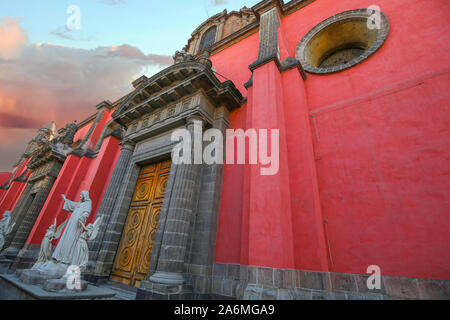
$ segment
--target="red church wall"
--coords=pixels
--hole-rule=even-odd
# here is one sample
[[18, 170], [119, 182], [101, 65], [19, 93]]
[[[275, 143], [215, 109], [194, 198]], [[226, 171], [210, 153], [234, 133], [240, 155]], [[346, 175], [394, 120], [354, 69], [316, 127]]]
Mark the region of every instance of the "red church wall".
[[11, 173], [9, 172], [0, 172], [0, 185], [2, 185], [7, 182], [9, 178], [11, 175]]
[[[0, 203], [0, 216], [2, 217], [4, 212], [8, 209], [11, 213], [13, 211], [20, 197], [25, 189], [27, 184], [23, 182], [14, 181], [10, 183], [10, 187], [6, 190]], [[20, 176], [27, 169], [27, 165], [30, 159], [27, 159], [21, 166], [14, 174], [12, 180]], [[29, 177], [29, 174], [25, 175]]]
[[[446, 249], [450, 243], [448, 211], [449, 169], [449, 69], [448, 12], [450, 5], [447, 1], [396, 1], [378, 0], [377, 4], [390, 20], [391, 29], [387, 41], [377, 53], [357, 66], [337, 74], [319, 75], [309, 74], [303, 89], [296, 69], [281, 75], [281, 86], [274, 85], [271, 89], [281, 93], [284, 112], [288, 157], [286, 162], [289, 172], [289, 187], [295, 268], [364, 274], [369, 265], [379, 265], [384, 275], [450, 279], [450, 258]], [[253, 174], [248, 182], [249, 170], [237, 165], [225, 165], [215, 262], [292, 268], [289, 263], [281, 263], [275, 250], [291, 250], [280, 246], [271, 229], [284, 218], [277, 212], [249, 205], [246, 201], [255, 201], [247, 196], [262, 183]], [[255, 87], [246, 92], [241, 85], [249, 79], [248, 65], [256, 60], [259, 39], [253, 35], [213, 56], [213, 65], [218, 72], [230, 78], [248, 99], [248, 103], [231, 114], [231, 128], [249, 128], [248, 116], [255, 112], [262, 114], [273, 108], [262, 99], [252, 100], [265, 92]], [[281, 19], [283, 34], [292, 57], [299, 42], [306, 33], [321, 21], [342, 11], [371, 6], [374, 1], [344, 1], [319, 0]], [[254, 84], [268, 75], [257, 70], [254, 74]], [[270, 128], [271, 116], [267, 115], [266, 122]], [[256, 247], [248, 242], [249, 238], [258, 243]], [[267, 204], [267, 199], [260, 199], [261, 203]]]
[[[241, 260], [241, 246], [248, 246], [248, 235], [241, 235], [242, 225], [242, 216], [244, 193], [244, 182], [242, 178], [244, 174], [244, 165], [225, 165], [223, 176], [223, 184], [228, 188], [223, 188], [222, 191], [220, 206], [221, 206], [220, 212], [228, 213], [219, 215], [219, 223], [217, 239], [226, 239], [226, 241], [217, 241], [216, 246], [216, 251], [219, 255], [216, 254], [216, 260], [218, 256], [225, 262], [231, 261], [236, 262]], [[241, 112], [232, 112], [230, 119], [230, 129], [236, 129], [245, 127], [246, 115], [242, 110], [247, 109], [245, 104], [240, 108], [242, 109]], [[243, 260], [247, 262], [247, 255], [244, 255]]]
[[[221, 81], [232, 80], [236, 87], [242, 94], [244, 97], [247, 96], [247, 91], [244, 86], [244, 85], [250, 78], [252, 74], [248, 67], [251, 64], [257, 60], [259, 43], [259, 34], [257, 32], [237, 43], [232, 45], [224, 50], [219, 52], [210, 58], [213, 62], [213, 66], [217, 71], [216, 75]], [[238, 109], [234, 112], [240, 112]]]
[[[99, 151], [96, 157], [92, 159], [87, 157], [79, 157], [72, 154], [67, 157], [65, 162], [44, 205], [28, 238], [27, 243], [36, 244], [40, 243], [47, 229], [53, 222], [56, 217], [59, 225], [61, 223], [69, 217], [70, 213], [62, 209], [63, 203], [61, 195], [65, 194], [67, 198], [75, 201], [79, 201], [80, 192], [84, 190], [88, 190], [93, 204], [92, 212], [88, 222], [95, 218], [102, 199], [120, 152], [119, 142], [117, 138], [111, 136], [105, 138]], [[90, 139], [94, 139], [91, 144], [96, 145], [95, 137], [99, 137], [105, 123], [110, 117], [110, 110], [103, 115], [102, 119], [94, 130]]]
[[92, 125], [93, 121], [92, 121], [79, 128], [74, 137], [73, 141], [75, 142], [79, 140], [81, 140], [85, 137], [89, 130]]
[[92, 214], [90, 216], [87, 222], [95, 220], [99, 208], [116, 163], [120, 155], [120, 148], [119, 141], [117, 138], [110, 136], [103, 141], [102, 147], [96, 159], [92, 162], [88, 171], [77, 192], [78, 195], [84, 190], [88, 190], [90, 194], [90, 197], [93, 202]]
[[[0, 175], [0, 185], [2, 185], [6, 183], [11, 176], [11, 173], [7, 172], [1, 172]], [[3, 198], [7, 191], [8, 190], [0, 190], [0, 202], [1, 202]]]

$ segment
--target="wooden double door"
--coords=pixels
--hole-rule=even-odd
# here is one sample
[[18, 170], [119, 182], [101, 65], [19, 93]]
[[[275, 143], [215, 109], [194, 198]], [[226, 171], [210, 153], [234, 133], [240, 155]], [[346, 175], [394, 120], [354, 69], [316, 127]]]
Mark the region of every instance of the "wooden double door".
[[141, 281], [146, 279], [149, 268], [155, 238], [159, 222], [159, 218], [162, 207], [171, 166], [171, 161], [167, 160], [159, 163], [143, 167], [141, 169], [133, 196], [129, 211], [122, 235], [116, 255], [111, 277], [111, 280], [133, 286], [139, 287]]

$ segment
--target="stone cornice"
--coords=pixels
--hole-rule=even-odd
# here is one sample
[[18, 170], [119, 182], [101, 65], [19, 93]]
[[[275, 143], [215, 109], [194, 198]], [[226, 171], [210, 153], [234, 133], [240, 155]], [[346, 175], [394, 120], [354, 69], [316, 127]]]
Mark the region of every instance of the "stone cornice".
[[33, 170], [44, 165], [45, 164], [53, 160], [56, 160], [62, 163], [65, 161], [66, 156], [59, 153], [54, 149], [52, 144], [51, 143], [47, 143], [41, 147], [33, 156], [33, 157], [30, 161], [27, 166], [29, 169]]
[[162, 71], [150, 78], [142, 82], [142, 84], [127, 97], [112, 115], [116, 122], [126, 127], [134, 120], [181, 99], [186, 96], [190, 95], [199, 90], [202, 90], [208, 98], [216, 104], [224, 104], [231, 110], [239, 108], [244, 98], [231, 81], [220, 82], [208, 66], [196, 61], [189, 61], [176, 64]]

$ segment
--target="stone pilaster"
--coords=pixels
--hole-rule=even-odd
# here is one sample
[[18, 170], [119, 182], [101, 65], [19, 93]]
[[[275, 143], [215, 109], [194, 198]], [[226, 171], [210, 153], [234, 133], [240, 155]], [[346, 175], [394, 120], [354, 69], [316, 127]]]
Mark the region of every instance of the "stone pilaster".
[[[32, 200], [31, 193], [32, 188], [32, 184], [28, 184], [24, 191], [22, 195], [18, 201], [11, 215], [12, 219], [15, 224], [14, 228], [11, 231], [7, 236], [5, 240], [4, 250], [2, 254], [3, 255], [9, 252], [8, 248], [10, 245], [24, 217], [23, 213], [23, 207], [27, 205], [29, 206]], [[17, 250], [15, 250], [15, 251], [17, 255]]]
[[[191, 221], [195, 213], [198, 195], [196, 191], [200, 182], [202, 170], [202, 165], [196, 164], [182, 164], [176, 165], [172, 165], [171, 173], [174, 177], [170, 198], [167, 198], [168, 204], [163, 236], [155, 275], [150, 277], [150, 281], [157, 284], [172, 285], [181, 285], [186, 282], [183, 276], [185, 262], [185, 255], [187, 247], [187, 242], [190, 229]], [[200, 124], [203, 126], [203, 120], [199, 117], [189, 117], [187, 127], [193, 138], [194, 136], [194, 126]], [[194, 146], [194, 139], [192, 139], [192, 146]]]
[[[131, 141], [127, 143], [123, 143], [123, 147], [122, 152], [125, 152], [122, 159], [117, 166], [123, 167], [119, 171], [126, 170], [123, 179], [118, 181], [118, 189], [116, 199], [111, 199], [108, 207], [114, 206], [107, 221], [104, 225], [105, 230], [101, 241], [99, 241], [101, 244], [97, 256], [94, 273], [94, 275], [108, 277], [112, 269], [116, 252], [118, 247], [123, 229], [128, 213], [137, 180], [139, 173], [139, 167], [134, 164], [131, 157], [134, 151], [135, 145]], [[103, 213], [99, 211], [101, 215]]]
[[276, 6], [270, 10], [266, 12], [261, 15], [260, 26], [260, 43], [258, 55], [258, 61], [263, 61], [270, 58], [278, 57], [278, 29], [280, 25], [277, 9]]
[[[56, 178], [51, 176], [44, 177], [44, 182], [40, 186], [39, 190], [37, 193], [29, 208], [24, 208], [25, 215], [11, 243], [10, 247], [18, 249], [22, 249], [25, 243], [46, 200], [53, 186], [53, 184]], [[15, 265], [20, 267], [20, 262]], [[20, 258], [20, 253], [17, 257]]]
[[90, 253], [90, 261], [89, 270], [93, 271], [103, 242], [109, 225], [112, 221], [113, 211], [120, 190], [123, 185], [124, 178], [132, 158], [133, 152], [135, 148], [135, 143], [131, 141], [127, 140], [121, 143], [122, 146], [121, 153], [115, 167], [98, 212], [98, 216], [103, 216], [103, 223], [101, 224], [99, 232], [95, 240], [89, 243]]

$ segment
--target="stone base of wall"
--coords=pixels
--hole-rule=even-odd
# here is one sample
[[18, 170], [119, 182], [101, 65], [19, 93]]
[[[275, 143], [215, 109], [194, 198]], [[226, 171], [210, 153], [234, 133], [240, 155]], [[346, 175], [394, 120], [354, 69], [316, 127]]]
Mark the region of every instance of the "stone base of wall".
[[185, 275], [188, 285], [192, 288], [192, 292], [187, 292], [172, 294], [161, 294], [151, 288], [142, 288], [138, 290], [137, 299], [164, 300], [193, 299], [206, 299], [210, 300], [219, 299], [255, 300], [399, 300], [408, 299], [431, 300], [445, 300], [450, 299], [450, 281], [446, 280], [383, 276], [381, 278], [381, 289], [369, 290], [366, 283], [369, 275], [297, 270], [287, 270], [270, 268], [214, 263], [212, 276]]
[[101, 276], [93, 274], [86, 273], [82, 273], [82, 276], [83, 280], [87, 281], [95, 285], [100, 285], [108, 283], [110, 277], [108, 276]]
[[207, 300], [225, 299], [248, 300], [402, 300], [406, 299], [429, 300], [450, 300], [450, 281], [446, 280], [411, 278], [403, 277], [381, 276], [381, 288], [372, 290], [368, 289], [366, 282], [370, 275], [296, 270], [288, 270], [260, 267], [214, 263], [212, 276], [205, 276], [185, 274], [186, 285], [192, 288], [192, 292], [164, 294], [144, 285], [138, 291], [136, 299], [163, 300], [176, 300], [183, 299], [194, 300], [198, 299]]
[[137, 290], [136, 300], [236, 300], [235, 298], [213, 294], [208, 294], [188, 293], [180, 294], [162, 295], [143, 288]]
[[[444, 280], [385, 276], [381, 276], [381, 289], [369, 290], [366, 284], [369, 275], [282, 269], [215, 263], [211, 275], [184, 274], [186, 282], [179, 291], [164, 292], [157, 288], [148, 281], [143, 281], [140, 289], [138, 289], [136, 299], [141, 300], [223, 300], [225, 299], [236, 300], [392, 300], [407, 299], [430, 300], [450, 300], [450, 280]], [[83, 274], [83, 279], [96, 285], [108, 282], [110, 276], [100, 276], [93, 274]], [[26, 265], [26, 254], [19, 261], [17, 257], [14, 266]], [[7, 261], [9, 266], [12, 261]], [[5, 271], [11, 271], [12, 267]]]
[[297, 300], [346, 300], [417, 299], [425, 300], [432, 299], [446, 300], [450, 298], [450, 281], [446, 280], [383, 276], [381, 278], [381, 289], [369, 290], [366, 284], [370, 275], [351, 274], [327, 272], [319, 272], [299, 270], [288, 270], [269, 268], [215, 263], [213, 269], [211, 293], [247, 300], [260, 299]]

